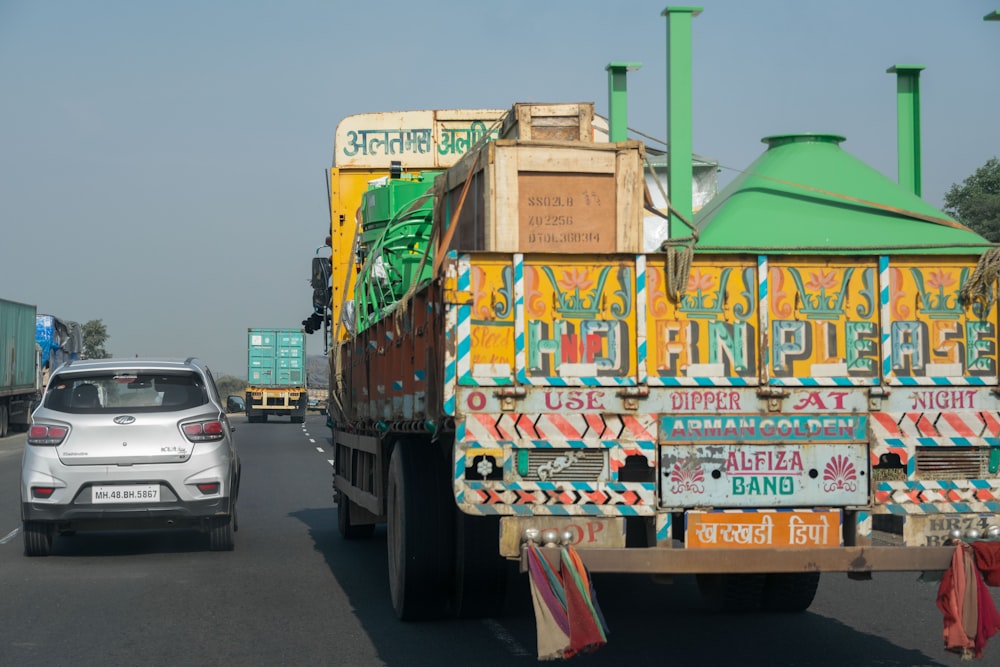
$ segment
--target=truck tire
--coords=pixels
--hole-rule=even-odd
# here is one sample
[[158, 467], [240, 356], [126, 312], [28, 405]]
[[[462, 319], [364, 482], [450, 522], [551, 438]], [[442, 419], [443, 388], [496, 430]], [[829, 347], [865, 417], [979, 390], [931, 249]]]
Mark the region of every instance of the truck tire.
[[722, 574], [697, 574], [696, 578], [700, 594], [706, 607], [712, 611], [721, 612], [748, 612], [757, 610], [761, 607], [764, 589], [767, 578], [767, 574], [724, 573]]
[[453, 559], [453, 520], [449, 489], [443, 481], [442, 469], [432, 447], [412, 443], [397, 443], [390, 459], [387, 489], [387, 539], [389, 583], [392, 606], [398, 618], [405, 621], [430, 620], [445, 617], [449, 604]]
[[455, 555], [454, 592], [452, 605], [457, 617], [466, 619], [494, 617], [502, 615], [505, 605], [507, 582], [508, 562], [499, 555], [499, 517], [472, 516], [456, 510]]
[[814, 600], [820, 578], [820, 572], [803, 572], [801, 573], [772, 573], [767, 575], [767, 579], [763, 590], [762, 609], [767, 612], [790, 613], [805, 612]]
[[308, 404], [308, 397], [304, 395], [300, 400], [294, 412], [291, 413], [290, 419], [291, 423], [296, 423], [301, 424], [305, 422], [305, 420]]
[[351, 507], [355, 504], [338, 491], [336, 494], [336, 498], [338, 518], [338, 530], [342, 538], [346, 540], [362, 539], [371, 537], [374, 532], [375, 524], [365, 524], [351, 525]]
[[52, 537], [52, 528], [50, 524], [36, 521], [23, 521], [22, 527], [24, 546], [24, 555], [31, 557], [38, 557], [47, 556], [51, 553]]
[[8, 435], [9, 429], [9, 413], [6, 405], [0, 405], [0, 437], [4, 437]]

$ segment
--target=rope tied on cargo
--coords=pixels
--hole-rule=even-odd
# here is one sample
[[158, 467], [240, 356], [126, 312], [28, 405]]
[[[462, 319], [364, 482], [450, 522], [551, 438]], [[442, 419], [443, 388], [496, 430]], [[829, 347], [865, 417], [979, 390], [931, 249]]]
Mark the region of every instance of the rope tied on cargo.
[[692, 243], [684, 245], [668, 245], [669, 241], [664, 243], [667, 260], [666, 284], [668, 297], [675, 302], [679, 302], [683, 299], [689, 279], [694, 252]]
[[667, 214], [654, 205], [648, 189], [645, 192], [645, 210], [668, 221], [671, 213], [689, 228], [691, 234], [686, 237], [665, 239], [660, 245], [660, 250], [666, 253], [667, 260], [666, 277], [666, 286], [668, 297], [675, 302], [680, 302], [686, 291], [693, 259], [694, 247], [698, 239], [698, 231], [692, 222], [671, 206], [669, 197], [648, 159], [643, 159], [666, 204]]
[[984, 304], [984, 310], [988, 311], [996, 300], [996, 294], [994, 290], [994, 286], [1000, 271], [1000, 247], [992, 247], [981, 255], [976, 266], [968, 280], [961, 286], [959, 294], [963, 304], [968, 305], [978, 302]]

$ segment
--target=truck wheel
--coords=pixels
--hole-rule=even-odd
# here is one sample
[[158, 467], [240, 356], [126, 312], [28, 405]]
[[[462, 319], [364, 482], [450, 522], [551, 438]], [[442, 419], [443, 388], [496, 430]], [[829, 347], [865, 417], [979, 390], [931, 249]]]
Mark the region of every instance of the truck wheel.
[[9, 429], [9, 416], [8, 409], [6, 405], [0, 405], [0, 437], [4, 437], [8, 435]]
[[769, 612], [785, 612], [794, 613], [806, 611], [814, 600], [820, 578], [820, 572], [806, 572], [802, 573], [769, 573], [763, 590], [762, 609]]
[[308, 404], [308, 398], [302, 398], [299, 402], [290, 418], [291, 423], [296, 423], [301, 424], [305, 422], [305, 420]]
[[341, 493], [337, 492], [336, 496], [338, 519], [338, 530], [341, 536], [346, 540], [362, 539], [371, 537], [374, 532], [375, 524], [365, 524], [351, 525], [351, 508], [353, 503]]
[[453, 546], [452, 531], [453, 522], [447, 485], [443, 483], [441, 470], [432, 448], [413, 443], [398, 443], [391, 454], [387, 490], [387, 539], [389, 582], [392, 604], [397, 617], [405, 621], [438, 619], [445, 615], [450, 597]]
[[456, 555], [454, 578], [454, 591], [453, 608], [458, 618], [480, 618], [502, 616], [505, 604], [508, 564], [499, 554], [499, 517], [469, 515], [456, 510], [457, 517], [455, 537]]
[[224, 517], [212, 517], [210, 521], [208, 533], [209, 539], [209, 548], [213, 551], [230, 551], [234, 549], [234, 534], [232, 516], [226, 516]]
[[769, 575], [761, 574], [745, 574], [725, 573], [723, 574], [698, 574], [696, 578], [699, 590], [704, 603], [710, 610], [718, 612], [749, 612], [760, 608], [765, 584]]
[[50, 524], [36, 521], [23, 521], [22, 528], [24, 544], [24, 554], [31, 557], [42, 556], [47, 556], [50, 554], [52, 542], [52, 530]]

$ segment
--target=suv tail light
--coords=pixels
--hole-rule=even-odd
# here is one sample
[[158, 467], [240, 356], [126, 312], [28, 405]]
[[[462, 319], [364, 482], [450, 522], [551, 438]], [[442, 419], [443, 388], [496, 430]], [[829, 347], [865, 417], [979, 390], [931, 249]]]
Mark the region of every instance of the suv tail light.
[[26, 440], [29, 445], [42, 446], [57, 446], [61, 444], [70, 430], [66, 427], [62, 426], [39, 424], [34, 424], [29, 429]]
[[42, 487], [36, 486], [31, 488], [33, 498], [47, 499], [51, 497], [54, 492], [55, 488], [53, 487]]
[[218, 420], [210, 420], [208, 421], [194, 422], [186, 423], [181, 426], [182, 430], [189, 441], [194, 442], [208, 442], [221, 440], [224, 436], [225, 428], [222, 422]]

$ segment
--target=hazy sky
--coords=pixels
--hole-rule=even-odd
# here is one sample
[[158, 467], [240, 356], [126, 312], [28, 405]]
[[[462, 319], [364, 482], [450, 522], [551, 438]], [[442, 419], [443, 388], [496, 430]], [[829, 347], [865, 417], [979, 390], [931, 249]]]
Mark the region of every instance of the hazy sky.
[[[598, 113], [607, 114], [607, 64], [615, 60], [644, 64], [628, 78], [630, 126], [665, 139], [665, 2], [645, 0], [364, 1], [152, 0], [0, 0], [0, 297], [35, 304], [40, 312], [79, 322], [103, 319], [113, 355], [198, 355], [220, 374], [245, 375], [247, 327], [298, 327], [311, 310], [310, 261], [329, 229], [324, 169], [330, 166], [335, 125], [345, 115], [369, 111], [441, 108], [506, 108], [515, 102], [594, 102]], [[895, 64], [922, 64], [923, 197], [941, 207], [944, 193], [1000, 152], [1000, 23], [982, 20], [1000, 7], [1000, 0], [836, 0], [706, 0], [693, 24], [694, 150], [723, 164], [723, 184], [765, 150], [760, 138], [775, 133], [810, 131], [844, 134], [843, 148], [891, 178], [896, 179], [895, 78], [885, 70]], [[320, 337], [308, 336], [309, 354], [323, 353]]]

